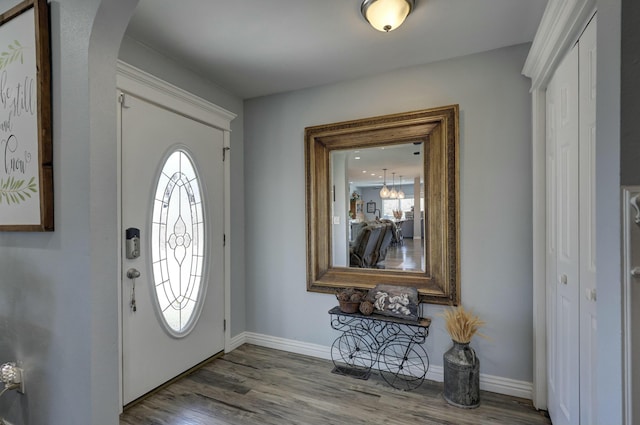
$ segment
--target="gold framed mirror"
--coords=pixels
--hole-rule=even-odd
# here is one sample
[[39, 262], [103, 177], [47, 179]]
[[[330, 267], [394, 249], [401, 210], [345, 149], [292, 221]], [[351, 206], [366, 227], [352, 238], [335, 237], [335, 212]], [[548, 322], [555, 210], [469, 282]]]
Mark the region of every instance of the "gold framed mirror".
[[[339, 288], [350, 287], [369, 289], [380, 283], [417, 288], [421, 302], [456, 305], [460, 302], [459, 249], [459, 169], [458, 162], [459, 140], [459, 111], [458, 104], [442, 107], [308, 127], [305, 131], [306, 216], [307, 236], [307, 291], [333, 293]], [[397, 245], [401, 243], [398, 234], [400, 220], [395, 210], [392, 218], [381, 209], [375, 219], [367, 220], [363, 214], [355, 218], [349, 209], [357, 192], [352, 190], [354, 183], [349, 175], [349, 160], [362, 152], [371, 153], [375, 150], [397, 151], [416, 145], [413, 154], [419, 157], [417, 176], [405, 176], [414, 182], [412, 219], [416, 232], [413, 241], [421, 266], [410, 268], [385, 266], [385, 261], [358, 262], [357, 243], [362, 242], [353, 233], [354, 223], [368, 222], [364, 226], [377, 227], [380, 221], [397, 233], [393, 236]], [[383, 158], [390, 168], [400, 167], [392, 155]], [[375, 190], [388, 181], [380, 179], [376, 169], [371, 179], [379, 178]], [[409, 212], [398, 211], [400, 217], [409, 217]], [[358, 200], [358, 205], [366, 204], [368, 199]], [[381, 206], [386, 205], [386, 199], [381, 199]]]

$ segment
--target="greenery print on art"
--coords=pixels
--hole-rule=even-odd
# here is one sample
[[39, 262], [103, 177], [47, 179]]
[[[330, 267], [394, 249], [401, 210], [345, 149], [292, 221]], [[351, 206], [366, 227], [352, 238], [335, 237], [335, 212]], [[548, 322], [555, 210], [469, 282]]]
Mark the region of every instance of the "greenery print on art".
[[24, 47], [17, 41], [19, 40], [14, 40], [14, 42], [8, 46], [8, 50], [0, 53], [0, 71], [6, 67], [13, 62], [19, 59], [21, 64], [23, 63], [23, 57]]
[[5, 180], [0, 178], [0, 204], [5, 202], [9, 205], [14, 204], [19, 204], [32, 196], [30, 192], [35, 193], [37, 192], [35, 178], [33, 176], [25, 186], [25, 179], [18, 180], [13, 177], [10, 177]]

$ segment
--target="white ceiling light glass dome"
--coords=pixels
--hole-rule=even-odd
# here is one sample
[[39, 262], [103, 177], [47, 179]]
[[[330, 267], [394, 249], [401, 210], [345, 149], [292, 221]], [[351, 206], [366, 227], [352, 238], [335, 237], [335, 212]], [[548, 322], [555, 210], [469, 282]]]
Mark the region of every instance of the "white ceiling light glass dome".
[[383, 32], [389, 32], [399, 27], [404, 22], [406, 18], [411, 12], [415, 6], [415, 0], [364, 0], [361, 6], [361, 12], [365, 19], [377, 30]]

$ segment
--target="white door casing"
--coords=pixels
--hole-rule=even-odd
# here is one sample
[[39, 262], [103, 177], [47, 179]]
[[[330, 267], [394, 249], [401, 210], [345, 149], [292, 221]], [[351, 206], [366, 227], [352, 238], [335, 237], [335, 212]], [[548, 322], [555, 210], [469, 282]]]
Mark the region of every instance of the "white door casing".
[[531, 79], [532, 110], [533, 196], [533, 299], [534, 351], [533, 364], [534, 370], [532, 400], [535, 407], [539, 409], [547, 409], [548, 393], [548, 345], [551, 341], [551, 335], [547, 335], [548, 330], [547, 315], [550, 311], [547, 274], [551, 268], [547, 265], [549, 244], [548, 235], [548, 199], [549, 173], [547, 168], [549, 159], [547, 121], [549, 117], [546, 101], [548, 84], [560, 62], [579, 38], [588, 22], [592, 19], [596, 11], [596, 0], [575, 0], [570, 2], [558, 0], [549, 1], [523, 68], [522, 73]]
[[[120, 91], [131, 94], [167, 111], [175, 112], [184, 117], [190, 117], [198, 125], [204, 125], [213, 130], [217, 135], [222, 134], [224, 153], [217, 140], [215, 158], [225, 157], [229, 158], [231, 122], [236, 115], [125, 63], [118, 61], [117, 85]], [[229, 202], [230, 176], [229, 160], [215, 169], [216, 177], [220, 177], [220, 169], [224, 169], [223, 195], [216, 199], [215, 209], [219, 209], [221, 203], [224, 203], [224, 224], [216, 223], [216, 232], [224, 232], [227, 242], [222, 250], [226, 253], [223, 260], [216, 264], [216, 272], [224, 267], [224, 285], [217, 285], [215, 291], [209, 291], [209, 296], [213, 292], [217, 292], [216, 306], [224, 305], [216, 309], [216, 325], [225, 326], [222, 344], [219, 337], [214, 338], [218, 347], [212, 351], [220, 350], [230, 342], [229, 318], [230, 306], [229, 238], [230, 234]], [[131, 282], [123, 277], [125, 287], [119, 286], [119, 290], [122, 306], [120, 313], [121, 333], [123, 329], [123, 313], [128, 314], [129, 308]], [[211, 167], [211, 163], [206, 156], [191, 152], [201, 169], [203, 160], [206, 167]], [[123, 222], [121, 214], [118, 218], [119, 228], [123, 229], [123, 234], [119, 236], [120, 246], [124, 248], [124, 229], [132, 225]], [[119, 194], [127, 180], [122, 171], [123, 165], [120, 159], [119, 164]], [[124, 354], [121, 358], [120, 382], [124, 384]], [[129, 266], [123, 261], [119, 266], [120, 275], [124, 276]], [[122, 108], [118, 104], [118, 121], [119, 131], [122, 127]], [[122, 153], [122, 132], [118, 131], [118, 150]], [[121, 334], [120, 351], [124, 353], [125, 334]], [[142, 240], [149, 236], [147, 230], [143, 230]], [[121, 196], [118, 196], [119, 210], [122, 210]], [[127, 404], [121, 392], [121, 405]], [[140, 290], [140, 282], [137, 282], [137, 294]], [[127, 96], [125, 104], [134, 97]], [[216, 246], [222, 246], [222, 238], [219, 245], [215, 240]], [[146, 271], [147, 278], [152, 272]], [[145, 156], [143, 163], [149, 162]], [[218, 293], [222, 286], [223, 294]], [[219, 179], [213, 186], [220, 184]], [[218, 221], [221, 214], [216, 214]], [[203, 174], [209, 174], [208, 170]]]
[[580, 179], [579, 188], [579, 223], [580, 269], [579, 273], [580, 285], [579, 293], [580, 325], [580, 424], [585, 425], [595, 425], [597, 418], [596, 377], [597, 357], [596, 260], [596, 170], [595, 166], [596, 160], [596, 45], [597, 17], [594, 16], [581, 36], [578, 44], [579, 52], [579, 170]]

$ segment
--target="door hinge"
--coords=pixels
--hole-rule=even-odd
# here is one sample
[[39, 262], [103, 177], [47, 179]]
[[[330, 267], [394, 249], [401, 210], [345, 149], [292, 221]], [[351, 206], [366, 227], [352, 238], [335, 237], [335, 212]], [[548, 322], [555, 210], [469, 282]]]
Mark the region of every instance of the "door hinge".
[[223, 147], [223, 161], [227, 160], [226, 159], [226, 152], [229, 151], [230, 151], [230, 147]]
[[127, 98], [125, 94], [126, 93], [120, 93], [118, 96], [118, 101], [121, 105], [122, 108], [129, 108], [130, 106], [127, 102]]
[[223, 331], [226, 331], [226, 320], [227, 319], [223, 320]]
[[226, 245], [226, 234], [223, 234], [223, 247], [227, 246]]

